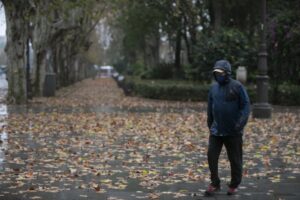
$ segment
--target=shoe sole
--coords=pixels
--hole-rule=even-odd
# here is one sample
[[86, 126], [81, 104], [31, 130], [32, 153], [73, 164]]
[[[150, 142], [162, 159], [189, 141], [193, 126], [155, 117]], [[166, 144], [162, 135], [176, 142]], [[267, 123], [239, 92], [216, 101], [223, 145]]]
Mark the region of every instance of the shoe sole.
[[205, 191], [204, 194], [205, 197], [213, 196], [215, 194], [221, 191], [219, 190], [221, 189], [218, 189], [213, 192], [209, 192]]
[[235, 193], [229, 193], [227, 192], [228, 197], [229, 196], [236, 195], [236, 191]]

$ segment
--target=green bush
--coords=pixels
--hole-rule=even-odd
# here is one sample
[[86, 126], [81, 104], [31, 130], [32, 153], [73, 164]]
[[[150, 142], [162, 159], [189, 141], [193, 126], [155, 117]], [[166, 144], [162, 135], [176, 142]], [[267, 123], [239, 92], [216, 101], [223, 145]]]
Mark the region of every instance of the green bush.
[[246, 90], [250, 99], [250, 102], [253, 103], [256, 101], [256, 90], [252, 85], [250, 86], [246, 86]]
[[[269, 103], [273, 104], [274, 105], [278, 105], [293, 106], [300, 105], [300, 87], [297, 85], [295, 85], [284, 83], [277, 86], [273, 85], [270, 86], [268, 93], [269, 99]], [[252, 85], [246, 87], [251, 103], [255, 103], [256, 101], [256, 88]]]
[[236, 68], [241, 65], [243, 66], [247, 66], [249, 72], [256, 67], [257, 50], [254, 42], [249, 40], [246, 35], [242, 32], [236, 29], [222, 29], [215, 33], [206, 32], [200, 35], [199, 42], [195, 47], [197, 53], [196, 53], [195, 57], [196, 63], [192, 66], [186, 69], [187, 76], [193, 80], [209, 80], [211, 76], [211, 71], [214, 64], [216, 60], [223, 59], [227, 59], [232, 65], [232, 71], [235, 71]]
[[139, 96], [147, 98], [158, 99], [172, 100], [189, 101], [206, 101], [208, 93], [209, 88], [209, 84], [204, 84], [193, 82], [194, 83], [183, 81], [177, 81], [155, 80], [143, 80], [135, 78], [126, 77], [126, 82], [125, 80], [126, 87], [129, 87], [133, 94]]
[[[207, 101], [207, 97], [210, 86], [210, 83], [190, 82], [186, 81], [158, 80], [142, 80], [137, 78], [129, 77], [125, 78], [124, 86], [128, 94], [129, 90], [131, 95], [135, 95], [147, 98], [158, 99], [172, 100], [189, 101]], [[300, 87], [297, 85], [293, 85], [284, 83], [276, 87], [272, 85], [269, 90], [269, 103], [276, 105], [300, 105]], [[252, 104], [256, 102], [256, 88], [252, 85], [247, 85], [246, 89]]]
[[173, 77], [173, 73], [174, 65], [170, 63], [161, 63], [160, 65], [154, 66], [143, 74], [141, 77], [141, 78], [146, 79], [172, 79]]
[[130, 65], [127, 67], [127, 74], [135, 76], [140, 76], [145, 72], [146, 68], [142, 63], [137, 62], [137, 63]]
[[271, 79], [279, 81], [288, 81], [294, 84], [300, 84], [300, 16], [299, 11], [300, 1], [285, 1], [285, 4], [270, 4], [270, 19], [268, 23], [267, 31], [268, 57], [268, 65], [271, 66], [269, 70], [269, 74]]
[[300, 105], [300, 89], [299, 85], [295, 85], [284, 83], [277, 87], [277, 89], [273, 88], [273, 90], [272, 99], [275, 104], [286, 105]]

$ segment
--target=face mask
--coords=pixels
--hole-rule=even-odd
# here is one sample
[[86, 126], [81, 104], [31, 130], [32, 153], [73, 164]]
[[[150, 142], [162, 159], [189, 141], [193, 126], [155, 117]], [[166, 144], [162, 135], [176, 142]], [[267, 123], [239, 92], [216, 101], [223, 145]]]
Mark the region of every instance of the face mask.
[[225, 83], [226, 78], [225, 75], [216, 75], [215, 77], [217, 82], [221, 84]]

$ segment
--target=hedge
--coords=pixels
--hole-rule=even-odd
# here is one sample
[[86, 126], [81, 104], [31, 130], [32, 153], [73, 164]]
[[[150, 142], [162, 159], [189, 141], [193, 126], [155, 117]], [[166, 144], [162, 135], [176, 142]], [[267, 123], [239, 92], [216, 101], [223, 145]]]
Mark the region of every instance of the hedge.
[[[130, 77], [126, 77], [122, 87], [127, 95], [132, 95], [139, 96], [147, 98], [156, 99], [172, 100], [187, 101], [207, 101], [207, 97], [210, 86], [210, 83], [190, 82], [186, 81], [164, 80], [144, 80], [137, 78]], [[271, 104], [284, 105], [300, 105], [300, 87], [296, 85], [291, 85], [283, 84], [276, 87], [270, 87], [269, 92], [269, 100]], [[256, 90], [254, 86], [245, 86], [252, 104], [256, 102]]]
[[125, 87], [124, 90], [131, 91], [131, 94], [134, 95], [143, 97], [147, 98], [158, 99], [172, 100], [187, 101], [206, 101], [209, 88], [210, 84], [202, 84], [194, 82], [180, 81], [176, 81], [154, 80], [143, 80], [136, 78], [126, 77], [124, 83]]
[[282, 84], [278, 86], [278, 88], [273, 87], [273, 92], [271, 93], [272, 97], [272, 103], [276, 104], [285, 105], [294, 105], [292, 106], [300, 105], [300, 86], [298, 85], [297, 85]]

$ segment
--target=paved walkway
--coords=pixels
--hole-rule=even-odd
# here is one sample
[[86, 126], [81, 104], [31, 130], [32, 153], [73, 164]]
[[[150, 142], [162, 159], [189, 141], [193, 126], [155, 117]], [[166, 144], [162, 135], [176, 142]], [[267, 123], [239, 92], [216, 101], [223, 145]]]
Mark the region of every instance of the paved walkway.
[[285, 110], [275, 112], [271, 120], [260, 120], [250, 119], [246, 131], [244, 139], [244, 178], [238, 194], [229, 198], [226, 194], [226, 184], [229, 180], [230, 170], [224, 150], [220, 158], [220, 174], [222, 178], [222, 191], [213, 197], [208, 198], [201, 195], [209, 182], [206, 158], [207, 136], [205, 103], [196, 103], [147, 100], [133, 97], [125, 97], [122, 92], [111, 79], [97, 79], [95, 80], [86, 80], [73, 86], [60, 90], [55, 98], [42, 98], [34, 99], [28, 106], [8, 107], [4, 105], [0, 105], [0, 199], [10, 200], [45, 199], [73, 200], [82, 199], [122, 199], [126, 200], [145, 199], [258, 199], [300, 199], [300, 151], [299, 147], [300, 119], [299, 113]]

